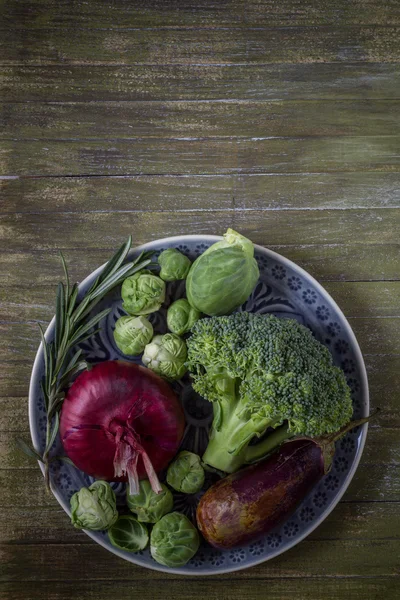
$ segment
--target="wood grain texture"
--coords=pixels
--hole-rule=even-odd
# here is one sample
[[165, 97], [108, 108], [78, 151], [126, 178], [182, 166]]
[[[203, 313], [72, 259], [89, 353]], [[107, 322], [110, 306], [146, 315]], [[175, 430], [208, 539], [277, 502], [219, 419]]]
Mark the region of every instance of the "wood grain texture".
[[383, 3], [379, 0], [354, 0], [350, 3], [346, 0], [309, 0], [306, 4], [295, 0], [280, 3], [273, 0], [176, 0], [122, 0], [116, 4], [110, 4], [107, 0], [103, 0], [93, 3], [71, 5], [67, 0], [25, 0], [6, 3], [3, 11], [3, 17], [6, 25], [33, 29], [53, 26], [58, 28], [71, 27], [121, 29], [143, 27], [154, 27], [158, 28], [187, 26], [192, 27], [248, 26], [323, 25], [339, 25], [343, 26], [367, 24], [400, 25], [400, 10], [396, 0], [388, 0]]
[[[191, 600], [194, 594], [199, 598], [206, 598], [212, 600], [264, 600], [267, 587], [269, 599], [276, 600], [291, 600], [295, 594], [296, 600], [319, 600], [323, 597], [328, 597], [332, 600], [338, 600], [344, 598], [348, 600], [357, 600], [366, 594], [369, 600], [397, 600], [399, 581], [397, 577], [367, 578], [348, 578], [332, 579], [319, 577], [310, 579], [278, 580], [269, 579], [268, 571], [262, 582], [258, 580], [250, 581], [235, 581], [235, 585], [231, 586], [227, 583], [228, 577], [224, 577], [220, 580], [191, 578], [189, 582], [168, 579], [168, 589], [171, 599]], [[88, 581], [86, 582], [63, 582], [62, 589], [50, 582], [35, 582], [35, 586], [27, 585], [24, 600], [35, 600], [44, 597], [48, 600], [65, 600], [65, 595], [79, 594], [81, 600], [107, 600], [116, 588], [114, 583], [103, 581], [99, 582]], [[140, 581], [140, 593], [142, 598], [150, 600], [165, 600], [165, 585], [152, 585], [149, 577], [148, 581]], [[138, 581], [132, 576], [129, 581], [119, 583], [118, 591], [120, 600], [130, 600], [138, 588]], [[20, 600], [19, 590], [22, 586], [15, 582], [0, 584], [5, 600]]]
[[15, 251], [28, 246], [36, 250], [79, 248], [83, 249], [101, 247], [107, 242], [112, 248], [119, 247], [121, 237], [125, 240], [133, 230], [141, 233], [136, 239], [138, 243], [188, 232], [195, 234], [226, 231], [228, 227], [236, 228], [249, 237], [256, 243], [263, 243], [267, 238], [270, 245], [285, 244], [317, 244], [323, 242], [327, 244], [367, 244], [376, 245], [398, 243], [399, 210], [390, 208], [365, 210], [359, 209], [337, 210], [305, 210], [275, 211], [245, 210], [208, 211], [196, 210], [180, 213], [178, 219], [176, 213], [168, 211], [137, 212], [127, 211], [123, 213], [123, 220], [118, 212], [112, 212], [112, 206], [109, 211], [75, 213], [67, 211], [57, 213], [57, 218], [47, 220], [39, 213], [17, 213], [0, 215], [0, 224], [3, 242], [8, 251]]
[[[399, 539], [400, 507], [397, 502], [367, 502], [341, 501], [319, 528], [310, 534], [309, 539], [314, 541], [321, 540], [325, 541], [330, 540], [347, 539], [362, 540], [367, 538], [371, 540]], [[0, 522], [0, 544], [33, 544], [37, 546], [43, 544], [57, 544], [61, 538], [64, 544], [86, 544], [93, 545], [92, 540], [81, 531], [71, 526], [70, 519], [56, 503], [50, 507], [25, 507], [2, 508], [3, 518]]]
[[[43, 176], [87, 175], [106, 176], [169, 175], [168, 179], [130, 179], [129, 188], [134, 195], [136, 186], [145, 185], [164, 188], [183, 185], [179, 179], [173, 179], [172, 174], [180, 175], [271, 174], [285, 174], [280, 179], [274, 178], [278, 197], [275, 204], [286, 208], [288, 190], [298, 189], [309, 197], [311, 206], [317, 190], [324, 188], [314, 202], [323, 206], [342, 205], [346, 202], [366, 206], [371, 203], [399, 205], [400, 201], [397, 194], [400, 168], [400, 136], [320, 137], [283, 137], [257, 139], [245, 138], [186, 140], [144, 140], [52, 141], [4, 141], [0, 150], [0, 176], [33, 176], [38, 172]], [[262, 189], [266, 179], [236, 179], [230, 180], [183, 180], [184, 185], [197, 188], [199, 194], [204, 190], [204, 197], [198, 198], [198, 205], [205, 206], [213, 201], [213, 189], [209, 185], [235, 190], [239, 200], [246, 194], [255, 206], [264, 206], [255, 185]], [[1, 209], [7, 210], [8, 192], [21, 194], [17, 184], [9, 182]], [[22, 181], [19, 186], [27, 189], [31, 186], [45, 185], [45, 183]], [[103, 191], [105, 182], [87, 182]], [[66, 188], [78, 185], [73, 181], [64, 181]], [[301, 178], [288, 177], [293, 173], [303, 174]], [[328, 177], [331, 172], [340, 172], [335, 176]], [[171, 193], [179, 197], [180, 189]], [[386, 172], [395, 173], [390, 178]], [[85, 179], [77, 183], [83, 186]], [[21, 210], [25, 201], [21, 198]], [[71, 193], [71, 202], [76, 198]], [[61, 185], [55, 182], [47, 185]], [[173, 197], [168, 201], [173, 205]]]
[[[376, 424], [369, 427], [367, 441], [363, 454], [363, 465], [372, 464], [383, 468], [396, 466], [400, 468], [400, 450], [398, 442], [400, 432], [399, 428], [393, 428], [381, 427]], [[16, 440], [18, 436], [25, 438], [29, 435], [28, 423], [24, 417], [17, 431], [5, 432], [0, 431], [0, 463], [2, 469], [37, 470], [37, 463], [18, 449], [16, 445]], [[400, 400], [396, 407], [400, 412]]]
[[[382, 540], [375, 540], [371, 543], [362, 539], [330, 540], [315, 540], [307, 539], [294, 548], [264, 565], [256, 566], [249, 570], [234, 572], [229, 577], [233, 581], [257, 579], [261, 577], [280, 578], [319, 577], [321, 573], [319, 561], [324, 558], [324, 577], [338, 576], [342, 577], [367, 576], [372, 577], [399, 576], [399, 569], [397, 551], [399, 540], [387, 538]], [[4, 576], [2, 581], [17, 581], [23, 579], [23, 581], [86, 581], [90, 572], [90, 581], [129, 581], [132, 577], [141, 582], [150, 578], [147, 569], [135, 566], [106, 551], [99, 544], [50, 544], [2, 545], [0, 550]], [[177, 576], [156, 572], [151, 575], [151, 580], [167, 582]], [[36, 573], [32, 568], [38, 561], [41, 566], [40, 572]], [[357, 560], [352, 559], [356, 553]], [[372, 547], [376, 552], [370, 552]]]
[[92, 30], [83, 32], [79, 29], [44, 29], [27, 31], [18, 29], [10, 29], [2, 34], [0, 45], [0, 64], [10, 64], [39, 65], [56, 63], [69, 64], [116, 64], [120, 65], [143, 64], [149, 65], [160, 64], [252, 64], [330, 62], [397, 62], [400, 58], [400, 48], [398, 42], [400, 28], [396, 27], [315, 27], [290, 27], [275, 29], [270, 28], [197, 30], [195, 36], [192, 29], [136, 29], [128, 31]]
[[[400, 317], [400, 281], [388, 282], [383, 285], [377, 282], [325, 282], [324, 287], [338, 304], [347, 317]], [[54, 316], [55, 292], [59, 274], [54, 275], [54, 285], [40, 286], [36, 285], [30, 290], [28, 295], [22, 294], [23, 286], [5, 285], [0, 288], [0, 321], [8, 322], [43, 321], [48, 321]]]
[[[375, 244], [368, 244], [365, 239], [360, 243], [307, 244], [303, 242], [299, 244], [275, 245], [268, 243], [268, 237], [260, 241], [273, 250], [294, 261], [320, 281], [384, 281], [400, 279], [399, 253], [400, 247], [398, 242]], [[54, 240], [53, 247], [43, 250], [27, 249], [22, 238], [19, 250], [0, 252], [0, 284], [20, 285], [21, 281], [29, 281], [32, 286], [51, 284], [56, 286], [62, 274], [57, 240]], [[80, 281], [86, 277], [95, 269], [109, 259], [113, 249], [123, 242], [120, 236], [114, 246], [111, 241], [102, 239], [103, 247], [82, 249], [68, 248], [66, 256], [72, 274], [73, 280]], [[224, 230], [213, 224], [208, 233], [222, 234]], [[147, 240], [140, 237], [140, 230], [134, 233], [134, 243], [138, 244]]]
[[88, 80], [88, 67], [83, 65], [17, 66], [0, 66], [0, 80], [3, 101], [111, 101], [132, 101], [137, 100], [158, 101], [234, 99], [260, 100], [303, 99], [313, 100], [318, 99], [397, 99], [399, 95], [399, 70], [396, 63], [345, 63], [331, 63], [270, 64], [258, 65], [172, 65], [102, 66], [90, 65], [90, 86]]
[[239, 100], [235, 101], [163, 102], [122, 102], [22, 103], [6, 104], [2, 105], [0, 139], [84, 139], [181, 138], [228, 137], [315, 136], [350, 136], [361, 135], [365, 136], [400, 135], [399, 102], [394, 100], [314, 101], [284, 101], [268, 102]]
[[[5, 600], [134, 598], [150, 599], [271, 600], [397, 600], [400, 585], [398, 556], [400, 507], [399, 398], [400, 373], [399, 114], [400, 90], [399, 50], [400, 6], [397, 0], [284, 0], [136, 0], [73, 2], [69, 0], [12, 0], [1, 3], [0, 62], [0, 527], [0, 597]], [[373, 406], [382, 410], [370, 429], [361, 463], [343, 501], [303, 543], [273, 561], [233, 575], [191, 580], [145, 570], [115, 558], [73, 527], [53, 496], [46, 495], [40, 470], [14, 447], [16, 435], [28, 436], [27, 395], [31, 366], [39, 341], [37, 321], [47, 324], [53, 315], [55, 287], [62, 274], [57, 249], [64, 249], [73, 280], [81, 280], [104, 261], [130, 232], [136, 244], [176, 233], [222, 233], [230, 226], [298, 263], [323, 283], [347, 315], [364, 352]]]

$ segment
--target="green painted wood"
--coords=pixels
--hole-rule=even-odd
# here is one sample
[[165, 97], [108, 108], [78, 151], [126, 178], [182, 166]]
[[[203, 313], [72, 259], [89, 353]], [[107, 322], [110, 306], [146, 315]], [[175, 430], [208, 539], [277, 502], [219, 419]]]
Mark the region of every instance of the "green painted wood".
[[[305, 540], [296, 547], [291, 549], [267, 563], [249, 570], [232, 573], [229, 579], [237, 581], [263, 577], [278, 578], [318, 577], [322, 574], [327, 577], [370, 576], [379, 577], [399, 575], [398, 556], [397, 552], [399, 541], [390, 538], [382, 540], [355, 539], [337, 540]], [[128, 581], [133, 577], [139, 581], [149, 580], [148, 570], [136, 567], [127, 561], [122, 560], [94, 543], [86, 544], [14, 545], [2, 545], [1, 550], [3, 581], [52, 581], [73, 580], [77, 582], [87, 580], [90, 572], [90, 580], [117, 581], [119, 586], [121, 582]], [[153, 573], [150, 578], [153, 582], [170, 579], [164, 573]], [[26, 566], [40, 564], [41, 568], [38, 572]], [[324, 567], [320, 569], [322, 560]]]
[[309, 136], [400, 135], [399, 102], [394, 100], [314, 101], [263, 101], [237, 101], [159, 102], [127, 102], [19, 103], [3, 105], [1, 119], [1, 139], [25, 139], [29, 138], [48, 139], [106, 138], [110, 139], [155, 138], [177, 138], [232, 137]]
[[[369, 382], [371, 404], [375, 407], [380, 407], [381, 411], [375, 419], [375, 423], [385, 428], [400, 428], [400, 411], [398, 390], [400, 386], [400, 355], [366, 355], [365, 360]], [[28, 431], [28, 386], [32, 364], [30, 360], [19, 360], [21, 361], [3, 360], [0, 364], [0, 432], [15, 432]], [[36, 343], [39, 344], [39, 336]]]
[[[383, 285], [379, 282], [325, 282], [324, 287], [332, 296], [347, 317], [400, 317], [400, 281], [387, 282]], [[62, 276], [55, 273], [54, 285], [38, 286], [33, 287], [29, 290], [22, 285], [15, 286], [11, 285], [0, 287], [0, 321], [6, 322], [43, 320], [48, 321], [53, 317], [54, 311], [56, 286], [58, 282], [57, 275]]]
[[83, 36], [81, 29], [44, 29], [27, 31], [18, 29], [10, 29], [2, 33], [0, 45], [0, 64], [42, 65], [55, 63], [70, 64], [189, 64], [239, 64], [331, 62], [380, 61], [396, 62], [400, 60], [399, 27], [309, 27], [291, 27], [268, 29], [197, 29], [136, 29], [128, 31], [98, 30], [86, 31]]
[[[400, 502], [400, 468], [398, 464], [388, 465], [364, 463], [363, 458], [343, 499], [347, 501], [360, 502]], [[5, 508], [20, 507], [39, 507], [58, 506], [57, 500], [46, 492], [41, 472], [38, 467], [34, 469], [0, 469], [0, 482], [2, 486], [0, 501], [0, 506]]]
[[[399, 502], [345, 502], [340, 503], [319, 527], [310, 534], [309, 540], [365, 540], [399, 539], [400, 513]], [[61, 539], [64, 544], [93, 544], [90, 538], [72, 526], [67, 515], [59, 506], [45, 507], [25, 507], [2, 508], [2, 519], [0, 523], [0, 544], [59, 544]]]
[[65, 65], [61, 64], [29, 66], [0, 66], [0, 83], [2, 87], [2, 98], [11, 101], [32, 100], [39, 101], [58, 100], [62, 101], [137, 100], [176, 100], [255, 99], [259, 100], [302, 99], [395, 99], [399, 97], [399, 70], [396, 63], [310, 63], [289, 64], [235, 65], [133, 65], [90, 65], [90, 85], [88, 85], [87, 65]]
[[[121, 238], [125, 239], [133, 230], [141, 233], [136, 239], [138, 243], [171, 235], [180, 235], [189, 231], [193, 234], [210, 233], [223, 233], [229, 227], [233, 227], [257, 243], [272, 245], [283, 244], [354, 244], [367, 242], [371, 244], [397, 243], [400, 214], [397, 209], [381, 209], [377, 209], [261, 211], [257, 210], [193, 211], [177, 213], [167, 211], [114, 213], [106, 211], [77, 213], [65, 211], [57, 213], [57, 218], [47, 219], [40, 214], [0, 214], [0, 222], [3, 244], [12, 252], [28, 247], [38, 250], [79, 248], [83, 249], [103, 247], [105, 239], [114, 248], [119, 246]], [[364, 231], [368, 225], [367, 239]]]
[[400, 10], [396, 0], [389, 0], [383, 3], [378, 0], [355, 0], [350, 3], [345, 0], [309, 0], [306, 4], [296, 1], [281, 3], [271, 0], [227, 0], [223, 2], [212, 0], [186, 0], [165, 2], [164, 0], [123, 0], [114, 5], [104, 0], [94, 3], [72, 5], [68, 0], [27, 0], [22, 3], [18, 2], [8, 2], [3, 9], [3, 17], [5, 25], [34, 29], [52, 26], [58, 28], [73, 27], [120, 29], [143, 27], [177, 27], [181, 26], [196, 27], [246, 26], [325, 25], [376, 24], [391, 25], [400, 24]]
[[[363, 352], [367, 354], [400, 354], [400, 317], [370, 317], [368, 318], [350, 318], [349, 322], [354, 331]], [[36, 322], [20, 322], [0, 322], [0, 353], [2, 357], [9, 357], [15, 360], [33, 360], [39, 341], [38, 326]]]
[[[388, 428], [380, 427], [378, 422], [369, 426], [368, 435], [366, 444], [363, 455], [363, 460], [365, 464], [381, 465], [383, 469], [387, 466], [400, 466], [399, 428]], [[36, 470], [37, 463], [17, 448], [16, 440], [19, 436], [25, 439], [29, 439], [28, 421], [24, 418], [22, 422], [18, 425], [16, 430], [10, 432], [0, 431], [0, 464], [2, 469], [21, 469]], [[397, 403], [397, 409], [400, 410], [400, 400]], [[379, 403], [379, 398], [374, 400]]]
[[[397, 600], [399, 581], [397, 577], [369, 578], [345, 578], [335, 579], [319, 578], [287, 580], [283, 578], [279, 580], [268, 579], [268, 573], [261, 583], [260, 580], [235, 582], [234, 586], [229, 585], [230, 576], [225, 576], [220, 580], [210, 579], [168, 580], [168, 592], [173, 599], [191, 600], [194, 593], [199, 598], [206, 598], [210, 600], [265, 600], [266, 589], [270, 600], [290, 600], [294, 597], [298, 600], [320, 600], [324, 597], [328, 597], [332, 600], [356, 600], [367, 598], [373, 600]], [[115, 582], [63, 582], [62, 589], [50, 582], [35, 582], [34, 586], [25, 585], [24, 600], [36, 600], [44, 597], [48, 600], [64, 600], [64, 593], [70, 597], [76, 593], [83, 600], [107, 600], [115, 591]], [[118, 583], [119, 600], [130, 600], [139, 587], [141, 598], [152, 600], [165, 600], [165, 585], [152, 585], [151, 580], [138, 582], [132, 577], [129, 581]], [[4, 600], [20, 600], [20, 583], [11, 582], [2, 585]]]
[[[364, 243], [298, 244], [274, 245], [263, 239], [258, 242], [297, 263], [320, 281], [380, 281], [400, 279], [399, 256], [400, 245], [395, 242], [391, 243], [373, 244]], [[54, 246], [45, 250], [36, 250], [22, 245], [17, 251], [0, 252], [0, 283], [19, 286], [28, 280], [32, 286], [37, 286], [50, 284], [56, 286], [62, 274], [57, 242], [55, 241]], [[73, 280], [80, 281], [95, 269], [109, 259], [113, 251], [122, 241], [122, 236], [113, 242], [102, 238], [102, 248], [69, 249], [65, 252]], [[134, 244], [139, 244], [147, 240], [141, 237], [139, 231], [133, 231]], [[224, 230], [218, 230], [215, 224], [206, 233], [222, 234]]]
[[[251, 139], [157, 140], [110, 141], [106, 140], [92, 141], [3, 141], [0, 150], [0, 176], [29, 175], [105, 175], [170, 175], [168, 180], [145, 180], [148, 187], [153, 181], [161, 187], [180, 185], [180, 180], [172, 179], [171, 174], [197, 175], [204, 174], [210, 175], [274, 173], [285, 174], [284, 178], [274, 180], [277, 186], [283, 187], [286, 179], [293, 195], [293, 189], [305, 188], [305, 193], [326, 206], [326, 191], [318, 193], [321, 186], [327, 188], [335, 198], [329, 199], [332, 205], [343, 203], [343, 197], [360, 205], [399, 204], [397, 189], [400, 166], [400, 136], [321, 137]], [[242, 179], [231, 182], [240, 200], [244, 194], [253, 205], [259, 199], [266, 179], [259, 178], [255, 180]], [[214, 200], [207, 180], [193, 183], [204, 196], [200, 198], [202, 206], [206, 206]], [[19, 185], [27, 188], [45, 184], [25, 181]], [[300, 173], [308, 176], [295, 180], [286, 176], [293, 173]], [[65, 186], [84, 185], [85, 179], [78, 182], [65, 182]], [[130, 188], [135, 195], [134, 184], [144, 180], [130, 180]], [[106, 187], [104, 180], [96, 184], [100, 191]], [[341, 172], [335, 177], [326, 177], [327, 172]], [[18, 184], [7, 182], [10, 193]], [[71, 203], [81, 199], [75, 196], [70, 198]], [[387, 177], [385, 173], [394, 171], [395, 175]], [[352, 172], [346, 178], [345, 172]], [[214, 186], [222, 184], [217, 181]]]

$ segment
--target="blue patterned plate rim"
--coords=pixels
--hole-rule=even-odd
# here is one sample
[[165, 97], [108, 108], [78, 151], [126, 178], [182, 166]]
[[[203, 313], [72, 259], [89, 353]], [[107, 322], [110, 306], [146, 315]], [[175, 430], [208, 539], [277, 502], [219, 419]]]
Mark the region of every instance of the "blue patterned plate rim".
[[[294, 537], [292, 541], [287, 541], [283, 546], [265, 557], [258, 558], [253, 556], [251, 560], [242, 565], [238, 564], [224, 568], [206, 569], [199, 571], [188, 571], [184, 568], [166, 568], [156, 563], [152, 564], [144, 564], [133, 554], [129, 556], [96, 536], [97, 532], [83, 531], [97, 543], [116, 555], [137, 565], [162, 572], [193, 576], [205, 576], [233, 572], [252, 567], [267, 561], [285, 552], [299, 543], [318, 527], [332, 511], [339, 502], [349, 485], [357, 469], [364, 448], [367, 435], [368, 424], [363, 425], [356, 455], [351, 466], [334, 499], [328, 504], [326, 508], [303, 533]], [[323, 296], [328, 299], [331, 305], [342, 319], [341, 323], [345, 328], [357, 361], [364, 393], [363, 398], [364, 412], [363, 416], [369, 415], [369, 392], [367, 374], [361, 350], [351, 327], [341, 309], [319, 282], [300, 266], [280, 254], [262, 246], [254, 244], [255, 250], [297, 272], [312, 283], [313, 287]], [[157, 250], [160, 245], [177, 245], [184, 242], [201, 243], [207, 242], [214, 243], [223, 240], [222, 236], [208, 235], [182, 235], [157, 239], [134, 248], [130, 251], [130, 255], [150, 250]], [[30, 432], [34, 448], [39, 446], [39, 436], [35, 424], [35, 382], [38, 376], [43, 353], [42, 343], [40, 343], [33, 365], [29, 390], [29, 414]], [[107, 263], [104, 263], [84, 279], [79, 285], [79, 290], [86, 288], [102, 271]], [[53, 494], [67, 514], [71, 516], [70, 507], [52, 483], [51, 488]], [[46, 340], [52, 337], [54, 333], [55, 317], [53, 317], [46, 330], [45, 335]], [[38, 461], [39, 466], [44, 476], [44, 466]]]

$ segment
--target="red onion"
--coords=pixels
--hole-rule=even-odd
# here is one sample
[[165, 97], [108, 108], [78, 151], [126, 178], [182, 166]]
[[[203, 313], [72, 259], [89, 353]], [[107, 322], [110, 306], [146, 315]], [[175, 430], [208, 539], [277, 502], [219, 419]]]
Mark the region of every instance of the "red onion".
[[149, 369], [130, 363], [118, 361], [106, 361], [79, 375], [69, 390], [63, 403], [60, 420], [60, 433], [65, 452], [77, 467], [91, 476], [110, 481], [129, 481], [130, 494], [138, 494], [140, 479], [147, 476], [155, 492], [162, 490], [156, 473], [167, 466], [178, 450], [183, 435], [185, 424], [183, 412], [176, 395], [168, 384]]

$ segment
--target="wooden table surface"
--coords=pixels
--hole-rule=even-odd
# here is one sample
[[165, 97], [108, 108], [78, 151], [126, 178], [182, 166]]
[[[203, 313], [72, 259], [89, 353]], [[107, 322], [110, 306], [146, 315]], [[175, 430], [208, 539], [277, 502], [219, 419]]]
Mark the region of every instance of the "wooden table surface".
[[[399, 249], [400, 201], [400, 2], [396, 0], [88, 0], [13, 0], [1, 2], [0, 69], [1, 86], [0, 207], [0, 506], [1, 598], [5, 600], [117, 599], [300, 600], [391, 600], [400, 597], [400, 392], [400, 272]], [[27, 394], [31, 366], [39, 341], [37, 322], [47, 325], [54, 312], [55, 287], [62, 273], [57, 251], [62, 248], [77, 282], [93, 270], [131, 233], [136, 244], [170, 235], [190, 233], [222, 234], [229, 226], [300, 264], [322, 283], [346, 313], [360, 343], [368, 369], [372, 404], [383, 410], [370, 429], [360, 467], [342, 501], [320, 527], [301, 544], [268, 563], [231, 575], [189, 579], [148, 571], [117, 558], [74, 529], [54, 498], [46, 494], [38, 466], [16, 450], [15, 437], [28, 435]]]

